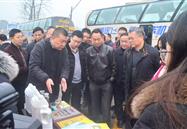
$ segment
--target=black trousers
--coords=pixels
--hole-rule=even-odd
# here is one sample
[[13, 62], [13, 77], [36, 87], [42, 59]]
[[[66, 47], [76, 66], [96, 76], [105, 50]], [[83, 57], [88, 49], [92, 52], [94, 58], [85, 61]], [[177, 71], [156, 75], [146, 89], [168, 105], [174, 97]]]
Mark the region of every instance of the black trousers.
[[90, 81], [89, 90], [90, 88], [91, 102], [92, 116], [93, 120], [95, 120], [97, 122], [106, 122], [109, 126], [111, 125], [110, 120], [110, 110], [112, 95], [112, 86], [110, 82], [109, 81], [104, 84], [100, 85], [93, 83], [95, 82]]
[[115, 107], [115, 111], [117, 118], [118, 121], [123, 121], [124, 123], [124, 118], [125, 116], [124, 113], [125, 115], [123, 107], [123, 103], [125, 99], [125, 92], [124, 85], [122, 84], [117, 84], [115, 83], [113, 87], [114, 87], [114, 97]]
[[71, 91], [71, 105], [77, 109], [78, 110], [80, 110], [80, 105], [81, 97], [82, 83], [76, 83], [78, 84], [72, 83], [71, 88], [72, 88]]
[[81, 93], [82, 88], [83, 86], [82, 87], [82, 82], [80, 83], [71, 83], [68, 85], [68, 89], [67, 90], [64, 94], [63, 99], [64, 100], [68, 103], [72, 105], [72, 106], [78, 110], [80, 110]]

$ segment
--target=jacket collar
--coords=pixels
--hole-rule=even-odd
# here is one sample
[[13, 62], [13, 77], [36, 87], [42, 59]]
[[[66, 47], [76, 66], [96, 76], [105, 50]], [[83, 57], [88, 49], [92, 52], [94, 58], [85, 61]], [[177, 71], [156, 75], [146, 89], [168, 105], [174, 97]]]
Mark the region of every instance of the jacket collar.
[[98, 47], [93, 46], [94, 49], [99, 53], [102, 49], [105, 44], [103, 44]]

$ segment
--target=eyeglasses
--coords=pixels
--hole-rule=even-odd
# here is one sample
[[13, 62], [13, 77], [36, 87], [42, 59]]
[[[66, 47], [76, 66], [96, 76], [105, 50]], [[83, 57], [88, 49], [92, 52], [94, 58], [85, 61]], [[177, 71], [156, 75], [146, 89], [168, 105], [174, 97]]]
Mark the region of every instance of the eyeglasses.
[[158, 51], [161, 53], [172, 53], [174, 51], [163, 50]]

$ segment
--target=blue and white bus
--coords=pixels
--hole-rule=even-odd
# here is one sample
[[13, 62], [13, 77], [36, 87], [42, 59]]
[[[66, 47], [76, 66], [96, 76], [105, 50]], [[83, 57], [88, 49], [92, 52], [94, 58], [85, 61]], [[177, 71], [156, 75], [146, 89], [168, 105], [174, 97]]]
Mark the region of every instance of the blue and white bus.
[[91, 29], [91, 30], [95, 28], [100, 28], [105, 34], [109, 33], [112, 34], [113, 38], [116, 36], [117, 31], [119, 27], [125, 27], [128, 29], [133, 26], [139, 26], [143, 27], [146, 34], [146, 41], [154, 47], [157, 43], [158, 38], [165, 32], [167, 31], [168, 27], [172, 22], [173, 20], [177, 18], [178, 15], [187, 10], [187, 0], [159, 0], [161, 1], [157, 1], [140, 3], [127, 4], [122, 6], [119, 6], [108, 8], [99, 9], [91, 11], [88, 16], [86, 22], [86, 27]]

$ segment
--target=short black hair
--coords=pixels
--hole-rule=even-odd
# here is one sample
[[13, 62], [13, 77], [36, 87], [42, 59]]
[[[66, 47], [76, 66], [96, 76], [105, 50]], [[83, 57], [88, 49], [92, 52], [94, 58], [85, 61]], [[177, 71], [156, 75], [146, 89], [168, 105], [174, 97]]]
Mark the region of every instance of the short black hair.
[[112, 37], [110, 33], [106, 34], [111, 38]]
[[86, 33], [91, 34], [91, 30], [87, 28], [83, 28], [82, 31], [82, 33]]
[[2, 41], [6, 41], [7, 40], [7, 36], [4, 34], [0, 34], [0, 40]]
[[81, 31], [80, 30], [76, 30], [72, 33], [71, 37], [76, 36], [80, 38], [83, 38], [83, 35]]
[[98, 28], [97, 28], [93, 30], [91, 34], [92, 36], [93, 34], [94, 33], [99, 33], [103, 36], [104, 35], [100, 29]]
[[68, 36], [68, 32], [63, 28], [61, 27], [59, 27], [55, 29], [52, 35], [53, 37], [57, 37], [62, 34], [65, 36]]
[[128, 33], [122, 33], [120, 36], [120, 38], [123, 36], [128, 36]]
[[123, 27], [120, 27], [118, 30], [118, 31], [123, 30], [127, 32], [127, 28]]
[[9, 37], [14, 37], [16, 33], [21, 33], [21, 30], [17, 29], [11, 29], [9, 32]]
[[44, 30], [40, 27], [36, 27], [34, 28], [32, 33], [34, 34], [35, 32], [40, 31], [43, 33], [44, 33]]

